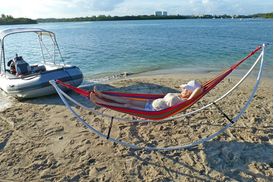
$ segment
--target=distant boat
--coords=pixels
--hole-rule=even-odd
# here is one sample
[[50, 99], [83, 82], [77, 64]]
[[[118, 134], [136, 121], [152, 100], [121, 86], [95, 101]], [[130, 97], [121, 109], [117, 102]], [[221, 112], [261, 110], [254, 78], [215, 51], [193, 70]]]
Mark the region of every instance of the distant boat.
[[[7, 29], [0, 32], [0, 43], [1, 47], [0, 64], [0, 87], [4, 92], [17, 98], [32, 98], [41, 96], [48, 95], [55, 93], [55, 89], [49, 84], [49, 80], [62, 80], [77, 87], [82, 83], [83, 79], [83, 75], [78, 67], [65, 64], [58, 45], [56, 39], [55, 35], [53, 32], [42, 29], [34, 28], [14, 28], [12, 29]], [[42, 58], [41, 62], [33, 65], [29, 65], [29, 63], [16, 53], [15, 57], [11, 60], [7, 61], [6, 62], [4, 41], [6, 37], [14, 34], [18, 34], [21, 33], [32, 33], [37, 34], [40, 45]], [[53, 43], [51, 46], [53, 45], [52, 52], [50, 50], [44, 43], [44, 39]], [[57, 61], [57, 56], [61, 60]], [[17, 41], [20, 43], [20, 40]]]

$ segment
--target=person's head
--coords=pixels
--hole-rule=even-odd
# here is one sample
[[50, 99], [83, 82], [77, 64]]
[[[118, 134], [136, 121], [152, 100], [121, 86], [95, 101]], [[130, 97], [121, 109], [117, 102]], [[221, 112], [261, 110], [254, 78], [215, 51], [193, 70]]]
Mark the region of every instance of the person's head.
[[184, 88], [182, 88], [181, 95], [182, 98], [187, 98], [191, 96], [192, 93], [193, 92]]
[[198, 88], [201, 88], [201, 84], [195, 80], [193, 80], [189, 81], [187, 84], [183, 84], [180, 86], [182, 90], [181, 95], [184, 98], [188, 98], [193, 92], [195, 90]]

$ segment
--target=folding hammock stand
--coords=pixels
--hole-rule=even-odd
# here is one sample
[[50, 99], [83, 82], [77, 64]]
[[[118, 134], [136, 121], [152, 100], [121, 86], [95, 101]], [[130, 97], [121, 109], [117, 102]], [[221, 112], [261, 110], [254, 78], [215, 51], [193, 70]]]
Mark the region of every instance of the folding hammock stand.
[[[242, 60], [232, 66], [229, 70], [230, 70], [215, 86], [242, 63], [253, 55], [261, 49], [261, 52], [258, 57], [254, 63], [242, 78], [227, 92], [214, 101], [194, 111], [182, 114], [178, 116], [174, 116], [167, 118], [161, 119], [161, 121], [168, 121], [184, 117], [195, 113], [203, 110], [213, 105], [217, 108], [224, 117], [230, 121], [223, 128], [216, 132], [206, 137], [197, 140], [191, 143], [183, 145], [164, 147], [153, 147], [147, 146], [143, 147], [120, 140], [111, 137], [110, 133], [113, 121], [132, 122], [155, 122], [155, 119], [133, 120], [122, 118], [115, 117], [110, 115], [99, 112], [92, 108], [83, 105], [72, 98], [59, 88], [58, 83], [65, 87], [69, 88], [78, 93], [87, 97], [88, 97], [90, 92], [77, 88], [71, 86], [67, 84], [57, 81], [51, 80], [50, 82], [55, 89], [67, 108], [83, 125], [87, 127], [87, 129], [101, 137], [113, 142], [117, 143], [130, 148], [138, 150], [142, 149], [145, 150], [159, 150], [163, 151], [176, 150], [180, 150], [192, 147], [201, 144], [210, 140], [224, 132], [227, 129], [237, 122], [247, 109], [251, 102], [258, 88], [260, 80], [262, 75], [264, 60], [264, 55], [265, 43], [263, 45], [257, 48], [253, 51], [246, 57]], [[248, 99], [243, 107], [240, 111], [234, 118], [230, 118], [220, 109], [216, 103], [223, 99], [233, 91], [248, 77], [255, 67], [260, 61], [260, 66], [254, 87]], [[92, 112], [97, 115], [100, 115], [107, 118], [110, 118], [111, 121], [107, 135], [102, 133], [93, 127], [88, 123], [71, 107], [67, 101], [68, 98], [72, 103]]]

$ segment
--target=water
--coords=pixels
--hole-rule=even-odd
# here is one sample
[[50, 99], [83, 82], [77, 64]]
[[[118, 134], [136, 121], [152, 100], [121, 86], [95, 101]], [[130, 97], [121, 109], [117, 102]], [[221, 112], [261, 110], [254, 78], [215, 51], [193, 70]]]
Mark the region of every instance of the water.
[[[262, 19], [232, 19], [217, 19], [213, 20], [157, 20], [135, 21], [80, 22], [60, 23], [45, 23], [34, 25], [0, 26], [0, 29], [11, 27], [35, 27], [47, 29], [56, 33], [58, 42], [66, 62], [80, 67], [86, 78], [102, 77], [106, 75], [113, 75], [125, 72], [136, 73], [157, 70], [174, 69], [187, 72], [198, 71], [215, 71], [222, 70], [237, 60], [242, 58], [257, 46], [266, 42], [271, 44], [266, 51], [266, 57], [265, 76], [272, 77], [272, 49], [273, 31], [272, 20]], [[32, 40], [30, 35], [21, 34], [14, 37], [8, 37], [6, 46], [7, 50], [7, 57], [12, 58], [16, 52], [21, 55], [30, 62], [40, 60], [40, 54], [33, 54], [41, 49], [34, 35]], [[242, 65], [241, 69], [247, 69], [251, 62]]]

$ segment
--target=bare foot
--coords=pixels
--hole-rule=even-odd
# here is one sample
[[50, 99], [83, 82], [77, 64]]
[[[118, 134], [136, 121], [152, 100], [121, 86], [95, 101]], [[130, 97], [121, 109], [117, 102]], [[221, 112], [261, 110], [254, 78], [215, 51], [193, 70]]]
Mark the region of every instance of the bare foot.
[[97, 105], [100, 104], [106, 104], [106, 102], [99, 98], [95, 93], [91, 93], [90, 95], [90, 99], [93, 103]]
[[97, 97], [102, 97], [102, 93], [99, 91], [98, 91], [96, 86], [94, 86], [93, 89], [93, 91]]
[[95, 94], [90, 94], [90, 99], [93, 103], [97, 103], [96, 102], [97, 99]]

